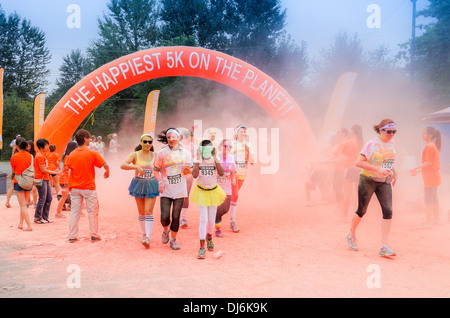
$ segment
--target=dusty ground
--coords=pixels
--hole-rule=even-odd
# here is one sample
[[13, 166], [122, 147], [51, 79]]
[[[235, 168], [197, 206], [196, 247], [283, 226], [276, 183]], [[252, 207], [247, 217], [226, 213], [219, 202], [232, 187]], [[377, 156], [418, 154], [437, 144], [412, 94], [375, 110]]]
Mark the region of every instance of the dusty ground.
[[[225, 239], [215, 239], [216, 249], [223, 251], [223, 257], [215, 259], [209, 251], [205, 260], [198, 260], [198, 217], [195, 205], [191, 205], [189, 213], [189, 228], [180, 230], [178, 238], [182, 250], [174, 251], [160, 241], [162, 228], [159, 222], [159, 203], [155, 208], [155, 220], [150, 249], [144, 249], [140, 242], [140, 233], [134, 201], [126, 192], [132, 173], [113, 169], [111, 178], [107, 180], [99, 178], [97, 183], [100, 203], [100, 233], [103, 241], [90, 243], [87, 216], [82, 216], [80, 224], [81, 240], [73, 244], [67, 242], [68, 218], [55, 220], [53, 224], [33, 225], [33, 232], [17, 230], [19, 215], [17, 200], [14, 195], [11, 201], [13, 208], [4, 208], [5, 194], [0, 196], [0, 298], [32, 297], [67, 298], [86, 297], [217, 298], [239, 298], [370, 297], [450, 297], [450, 276], [448, 272], [450, 262], [449, 225], [447, 218], [448, 200], [444, 195], [449, 187], [442, 186], [440, 192], [442, 205], [441, 218], [442, 224], [429, 229], [417, 229], [425, 217], [421, 211], [421, 179], [409, 177], [406, 172], [394, 191], [394, 220], [391, 237], [391, 245], [399, 254], [393, 259], [379, 257], [381, 212], [375, 199], [357, 233], [360, 251], [354, 252], [347, 249], [345, 239], [350, 224], [338, 221], [333, 204], [322, 204], [311, 207], [304, 207], [303, 183], [293, 188], [296, 193], [289, 193], [276, 182], [255, 194], [253, 190], [261, 183], [254, 175], [249, 177], [241, 192], [237, 215], [240, 233], [232, 233], [228, 228], [229, 215], [224, 219]], [[52, 204], [51, 217], [55, 212], [56, 204]]]

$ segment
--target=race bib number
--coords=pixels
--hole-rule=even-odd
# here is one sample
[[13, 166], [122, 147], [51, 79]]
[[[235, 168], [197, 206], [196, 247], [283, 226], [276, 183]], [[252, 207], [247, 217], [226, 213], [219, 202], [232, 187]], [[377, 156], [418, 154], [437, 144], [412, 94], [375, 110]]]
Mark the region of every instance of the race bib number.
[[382, 162], [381, 168], [391, 170], [393, 166], [394, 162], [394, 160], [392, 159], [387, 159]]
[[236, 168], [239, 169], [245, 169], [246, 167], [246, 163], [245, 161], [243, 162], [236, 162]]
[[182, 179], [181, 174], [177, 174], [179, 175], [167, 176], [168, 184], [172, 185], [176, 184], [181, 183]]
[[227, 176], [225, 175], [221, 176], [218, 176], [217, 179], [218, 183], [223, 184], [225, 184], [227, 181]]
[[149, 169], [144, 169], [144, 173], [143, 178], [145, 179], [149, 179], [153, 178], [153, 170]]
[[215, 166], [200, 166], [199, 168], [201, 176], [213, 176], [214, 174]]

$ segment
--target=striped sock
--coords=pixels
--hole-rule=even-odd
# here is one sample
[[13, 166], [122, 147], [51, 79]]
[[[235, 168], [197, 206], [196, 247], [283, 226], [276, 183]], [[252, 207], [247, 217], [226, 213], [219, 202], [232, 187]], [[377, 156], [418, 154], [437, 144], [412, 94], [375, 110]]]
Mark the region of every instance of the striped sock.
[[139, 215], [138, 218], [140, 225], [142, 235], [146, 235], [146, 234], [145, 217], [141, 215]]
[[221, 225], [221, 221], [220, 223], [215, 223], [215, 229], [220, 229]]
[[153, 225], [153, 215], [146, 215], [145, 218], [145, 229], [147, 238], [151, 238], [150, 237], [152, 231]]

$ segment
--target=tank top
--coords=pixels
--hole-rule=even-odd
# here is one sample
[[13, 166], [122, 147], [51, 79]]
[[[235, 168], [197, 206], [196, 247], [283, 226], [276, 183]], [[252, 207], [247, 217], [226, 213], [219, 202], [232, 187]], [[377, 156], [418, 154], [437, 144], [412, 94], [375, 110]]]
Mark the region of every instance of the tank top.
[[143, 168], [145, 173], [143, 174], [145, 175], [138, 175], [138, 172], [136, 171], [135, 177], [141, 179], [150, 179], [154, 177], [154, 173], [153, 172], [154, 168], [153, 164], [156, 156], [152, 153], [152, 156], [150, 160], [146, 161], [141, 158], [140, 157], [140, 152], [135, 152], [135, 162], [134, 164], [139, 166]]

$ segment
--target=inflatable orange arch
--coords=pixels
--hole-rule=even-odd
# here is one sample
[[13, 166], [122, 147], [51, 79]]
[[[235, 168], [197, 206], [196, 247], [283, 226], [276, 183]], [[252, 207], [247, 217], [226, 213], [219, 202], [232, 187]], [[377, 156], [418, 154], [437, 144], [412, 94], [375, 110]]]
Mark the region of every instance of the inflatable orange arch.
[[101, 103], [116, 93], [135, 84], [157, 78], [173, 76], [181, 76], [198, 77], [222, 83], [239, 91], [251, 98], [263, 108], [280, 125], [280, 132], [287, 127], [283, 122], [289, 122], [293, 124], [294, 130], [288, 130], [298, 136], [297, 140], [302, 148], [311, 151], [316, 145], [316, 140], [308, 121], [300, 108], [289, 94], [273, 79], [255, 67], [241, 60], [220, 52], [197, 47], [174, 46], [176, 47], [160, 47], [136, 52], [117, 59], [101, 67], [89, 74], [70, 89], [54, 107], [46, 119], [38, 134], [37, 139], [44, 138], [59, 149], [64, 149], [75, 131], [86, 117]]

